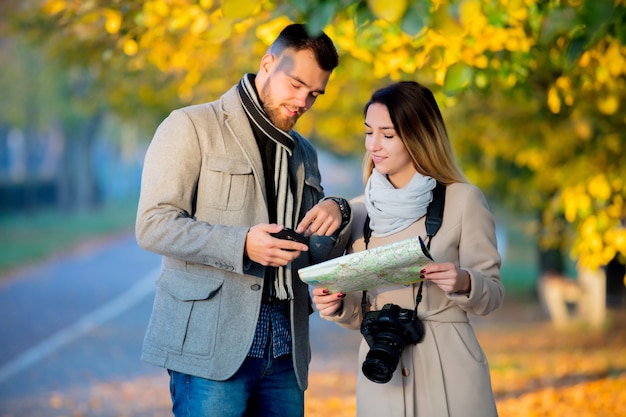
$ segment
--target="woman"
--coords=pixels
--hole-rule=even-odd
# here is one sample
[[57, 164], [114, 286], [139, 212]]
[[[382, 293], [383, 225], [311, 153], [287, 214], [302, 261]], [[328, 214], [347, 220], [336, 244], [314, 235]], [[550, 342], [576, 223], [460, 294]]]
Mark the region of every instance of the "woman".
[[[367, 311], [379, 311], [389, 302], [409, 311], [416, 308], [425, 330], [424, 340], [415, 344], [408, 342], [399, 355], [399, 362], [389, 382], [374, 382], [360, 370], [357, 385], [357, 416], [484, 417], [497, 416], [487, 361], [468, 320], [467, 313], [485, 315], [498, 308], [503, 302], [504, 290], [500, 277], [500, 258], [497, 251], [494, 220], [484, 196], [478, 188], [468, 183], [455, 161], [443, 119], [431, 91], [416, 82], [398, 82], [375, 92], [365, 107], [366, 155], [364, 167], [365, 193], [351, 202], [354, 217], [351, 253], [417, 236], [425, 237], [425, 215], [437, 182], [445, 185], [445, 202], [441, 227], [432, 240], [430, 251], [435, 262], [422, 269], [423, 285], [396, 286], [367, 291], [365, 296]], [[322, 317], [350, 329], [359, 330], [363, 316], [362, 293], [337, 294], [321, 288], [314, 288], [313, 300]], [[363, 363], [371, 347], [364, 338], [359, 348], [359, 363]], [[365, 238], [371, 228], [371, 236], [368, 243]], [[363, 226], [369, 218], [369, 228]]]

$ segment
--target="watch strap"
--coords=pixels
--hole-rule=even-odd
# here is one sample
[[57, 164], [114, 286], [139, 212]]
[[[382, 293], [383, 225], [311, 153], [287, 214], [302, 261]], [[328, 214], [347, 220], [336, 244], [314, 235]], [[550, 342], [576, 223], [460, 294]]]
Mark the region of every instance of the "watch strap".
[[349, 222], [351, 214], [351, 209], [348, 202], [344, 199], [339, 197], [329, 197], [329, 200], [330, 199], [337, 203], [341, 212], [342, 218], [342, 224]]

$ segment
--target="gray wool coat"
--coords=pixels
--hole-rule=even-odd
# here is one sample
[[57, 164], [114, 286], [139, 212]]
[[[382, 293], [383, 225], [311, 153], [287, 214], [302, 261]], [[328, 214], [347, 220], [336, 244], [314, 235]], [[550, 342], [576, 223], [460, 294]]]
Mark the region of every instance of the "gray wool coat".
[[[218, 100], [173, 111], [159, 126], [146, 153], [136, 223], [136, 238], [140, 247], [162, 255], [162, 264], [151, 316], [145, 336], [141, 359], [146, 362], [180, 372], [215, 380], [226, 380], [237, 371], [246, 357], [252, 343], [259, 314], [263, 285], [264, 267], [244, 258], [244, 246], [248, 230], [253, 225], [269, 222], [262, 160], [247, 117], [240, 102], [237, 91], [234, 86]], [[310, 240], [310, 249], [293, 262], [295, 299], [290, 302], [290, 311], [294, 368], [300, 388], [306, 389], [310, 358], [309, 329], [310, 299], [307, 285], [297, 278], [297, 269], [339, 255], [344, 251], [350, 232], [349, 224], [334, 242]], [[316, 152], [307, 140], [293, 131], [296, 144], [290, 163], [295, 181], [295, 207], [300, 218], [324, 197]]]

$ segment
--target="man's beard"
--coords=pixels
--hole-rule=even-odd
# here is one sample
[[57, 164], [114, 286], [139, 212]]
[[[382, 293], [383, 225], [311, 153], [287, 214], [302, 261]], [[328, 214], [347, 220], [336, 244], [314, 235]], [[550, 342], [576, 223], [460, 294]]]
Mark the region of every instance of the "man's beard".
[[278, 128], [286, 132], [291, 130], [300, 116], [300, 113], [293, 117], [285, 117], [281, 111], [281, 106], [276, 106], [270, 98], [271, 94], [269, 84], [269, 79], [265, 81], [265, 82], [262, 88], [260, 100], [265, 111], [271, 122]]
[[290, 131], [296, 123], [298, 116], [291, 118], [285, 118], [281, 113], [279, 107], [274, 106], [270, 107], [271, 103], [267, 105], [263, 105], [264, 109], [268, 116], [270, 120], [277, 128], [286, 132]]

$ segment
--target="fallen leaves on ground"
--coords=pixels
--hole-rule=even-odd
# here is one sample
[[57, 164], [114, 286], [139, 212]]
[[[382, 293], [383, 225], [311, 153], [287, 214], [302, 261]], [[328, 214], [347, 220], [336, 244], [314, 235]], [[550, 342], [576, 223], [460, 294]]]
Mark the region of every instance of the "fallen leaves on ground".
[[[536, 314], [529, 320], [519, 319], [528, 315], [526, 310], [539, 309], [536, 305], [513, 305], [501, 315], [502, 321], [498, 320], [498, 312], [488, 319], [481, 319], [475, 330], [489, 361], [494, 392], [500, 416], [513, 417], [571, 417], [626, 416], [626, 310], [614, 310], [609, 313], [609, 322], [605, 329], [595, 330], [577, 324], [566, 330], [556, 330], [549, 321], [538, 319]], [[354, 388], [356, 381], [356, 375], [334, 374], [314, 375], [310, 379], [310, 388], [307, 392], [306, 417], [347, 417], [356, 415]]]
[[354, 417], [356, 414], [356, 398], [355, 394], [356, 380], [356, 375], [351, 373], [341, 372], [328, 372], [324, 373], [314, 373], [310, 375], [309, 382], [309, 387], [305, 393], [305, 417], [312, 417], [331, 416], [334, 417]]
[[[585, 417], [626, 415], [626, 309], [609, 311], [609, 323], [603, 330], [592, 330], [579, 325], [567, 330], [557, 330], [546, 320], [523, 320], [524, 314], [517, 311], [496, 312], [488, 319], [481, 318], [475, 326], [477, 334], [489, 361], [493, 387], [500, 415], [508, 417]], [[56, 392], [50, 399], [50, 404], [60, 412], [57, 416], [158, 417], [171, 416], [167, 376], [142, 378], [115, 384], [103, 383], [92, 386], [89, 390], [87, 404], [79, 405], [71, 396]], [[342, 371], [312, 373], [306, 393], [306, 417], [354, 417], [356, 413], [355, 387], [356, 375]], [[534, 305], [526, 305], [526, 309], [539, 308]]]
[[552, 417], [563, 416], [574, 417], [626, 415], [626, 311], [614, 310], [609, 313], [609, 322], [604, 329], [594, 330], [581, 325], [573, 325], [570, 329], [556, 330], [550, 322], [518, 323], [497, 323], [478, 329], [477, 333], [489, 360], [493, 387], [500, 415], [510, 417]]

